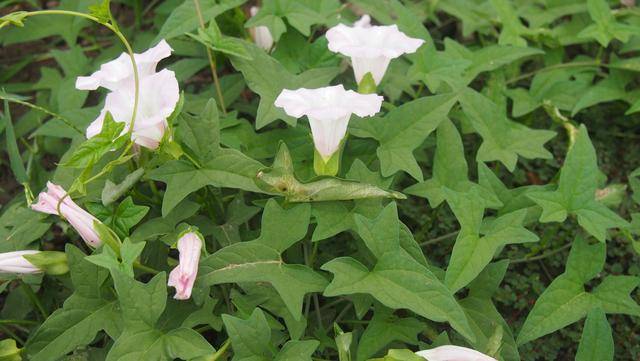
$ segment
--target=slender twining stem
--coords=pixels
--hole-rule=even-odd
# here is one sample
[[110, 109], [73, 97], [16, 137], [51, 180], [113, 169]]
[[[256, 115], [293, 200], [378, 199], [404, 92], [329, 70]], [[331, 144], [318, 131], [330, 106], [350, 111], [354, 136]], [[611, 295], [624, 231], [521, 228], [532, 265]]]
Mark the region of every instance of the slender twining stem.
[[420, 247], [436, 243], [453, 238], [459, 233], [459, 231], [455, 231], [426, 241], [420, 243]]
[[29, 12], [25, 14], [25, 18], [28, 17], [40, 15], [61, 15], [74, 16], [88, 19], [106, 27], [114, 33], [124, 45], [132, 63], [134, 79], [134, 102], [129, 133], [132, 134], [136, 117], [139, 98], [139, 76], [134, 54], [132, 48], [127, 40], [117, 27], [111, 24], [104, 22], [97, 18], [91, 15], [74, 11], [60, 10], [40, 10], [38, 11]]
[[141, 271], [152, 274], [156, 274], [160, 273], [160, 271], [153, 268], [145, 265], [137, 261], [136, 261], [133, 263], [133, 267]]
[[513, 260], [509, 262], [512, 264], [514, 264], [527, 262], [545, 259], [551, 256], [564, 251], [572, 246], [572, 244], [570, 243], [563, 246], [548, 252], [542, 254], [537, 256], [519, 259]]
[[[212, 53], [209, 47], [205, 46], [206, 51], [214, 83], [215, 89], [219, 99], [220, 107], [222, 111], [223, 115], [226, 115], [226, 108], [225, 103], [220, 84], [216, 69], [216, 65], [215, 58]], [[202, 13], [200, 5], [199, 0], [194, 0], [195, 9], [196, 11], [201, 29], [204, 30], [205, 28], [205, 22]]]
[[19, 336], [7, 327], [3, 325], [0, 325], [0, 331], [1, 331], [9, 336], [18, 342], [18, 344], [23, 345], [25, 344], [25, 340], [21, 337]]
[[85, 133], [67, 119], [61, 115], [39, 106], [16, 98], [4, 96], [5, 95], [0, 94], [0, 99], [9, 101], [10, 102], [26, 106], [44, 113], [49, 115], [62, 121], [68, 126], [80, 134], [84, 134]]
[[29, 320], [9, 319], [0, 319], [0, 325], [14, 325], [12, 324], [19, 325], [35, 325], [39, 324], [38, 322]]
[[510, 79], [506, 81], [506, 84], [510, 84], [526, 79], [535, 75], [539, 73], [557, 69], [565, 68], [580, 67], [594, 67], [601, 66], [606, 67], [609, 65], [599, 62], [601, 61], [583, 61], [581, 62], [563, 63], [551, 65], [528, 73], [525, 73], [519, 76]]
[[221, 346], [219, 350], [213, 354], [210, 360], [211, 361], [223, 360], [222, 359], [222, 358], [226, 353], [231, 344], [231, 343], [230, 339], [227, 339]]

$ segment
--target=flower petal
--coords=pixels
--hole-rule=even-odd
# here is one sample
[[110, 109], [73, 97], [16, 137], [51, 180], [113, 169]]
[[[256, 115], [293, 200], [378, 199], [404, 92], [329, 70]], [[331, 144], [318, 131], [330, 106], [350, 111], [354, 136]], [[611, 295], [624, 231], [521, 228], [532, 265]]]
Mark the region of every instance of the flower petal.
[[[134, 78], [133, 69], [129, 55], [123, 52], [119, 57], [102, 65], [99, 70], [87, 77], [78, 77], [76, 80], [76, 88], [82, 90], [94, 90], [99, 87], [103, 87], [113, 91], [122, 88], [129, 89], [133, 89], [134, 85]], [[149, 49], [141, 54], [134, 54], [138, 71], [139, 78], [142, 79], [147, 76], [154, 74], [157, 64], [163, 59], [170, 56], [172, 49], [163, 38], [156, 46]]]
[[343, 24], [340, 24], [327, 31], [326, 36], [330, 50], [350, 57], [367, 58], [377, 58], [383, 56], [391, 59], [396, 58], [406, 53], [414, 53], [424, 42], [424, 40], [409, 37], [400, 31], [396, 25], [387, 26], [353, 27], [349, 27]]
[[491, 357], [472, 349], [453, 345], [444, 345], [446, 346], [441, 346], [428, 350], [416, 352], [417, 355], [425, 358], [429, 361], [498, 361]]

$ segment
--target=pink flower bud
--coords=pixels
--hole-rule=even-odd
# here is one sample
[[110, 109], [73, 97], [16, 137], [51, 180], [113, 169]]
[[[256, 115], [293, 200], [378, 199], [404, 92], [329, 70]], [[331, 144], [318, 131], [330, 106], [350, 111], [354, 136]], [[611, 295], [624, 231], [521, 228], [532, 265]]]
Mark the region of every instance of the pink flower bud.
[[186, 300], [190, 298], [195, 280], [197, 276], [199, 261], [202, 245], [202, 240], [199, 235], [194, 232], [188, 232], [179, 239], [177, 245], [179, 252], [179, 264], [169, 273], [168, 286], [175, 287], [176, 291], [174, 298], [180, 300]]
[[102, 242], [94, 226], [94, 222], [99, 222], [95, 217], [80, 207], [68, 196], [66, 191], [61, 186], [48, 182], [47, 185], [47, 191], [39, 194], [37, 202], [31, 205], [31, 209], [41, 212], [60, 216], [67, 220], [80, 235], [87, 244], [92, 247], [99, 247]]
[[42, 272], [42, 270], [31, 263], [22, 256], [27, 255], [31, 255], [39, 253], [39, 251], [33, 250], [23, 250], [21, 251], [17, 251], [4, 253], [0, 253], [0, 273], [30, 274]]

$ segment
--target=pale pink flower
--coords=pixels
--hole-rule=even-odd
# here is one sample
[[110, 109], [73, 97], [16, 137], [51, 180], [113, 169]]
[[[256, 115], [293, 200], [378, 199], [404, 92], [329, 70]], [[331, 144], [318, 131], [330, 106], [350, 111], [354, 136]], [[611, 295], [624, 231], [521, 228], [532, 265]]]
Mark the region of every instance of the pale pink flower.
[[[167, 119], [174, 111], [180, 97], [178, 82], [174, 72], [166, 69], [156, 72], [157, 64], [163, 59], [171, 55], [172, 50], [166, 41], [162, 40], [154, 47], [141, 54], [134, 54], [138, 71], [139, 81], [138, 102], [132, 135], [132, 139], [136, 144], [151, 149], [156, 149], [161, 141], [168, 126]], [[104, 107], [99, 115], [89, 126], [86, 131], [86, 137], [91, 138], [100, 133], [106, 113], [111, 113], [115, 122], [125, 122], [122, 134], [128, 133], [133, 116], [135, 93], [135, 85], [132, 62], [128, 54], [124, 53], [116, 59], [102, 65], [98, 71], [87, 77], [77, 77], [76, 88], [83, 90], [94, 90], [101, 86], [111, 91], [107, 94]]]
[[67, 194], [67, 193], [61, 186], [48, 182], [46, 192], [41, 192], [38, 197], [37, 202], [31, 205], [31, 209], [44, 213], [57, 215], [62, 217], [70, 223], [88, 245], [95, 248], [100, 246], [102, 242], [94, 226], [94, 222], [99, 222], [99, 220], [76, 204]]
[[194, 232], [188, 232], [181, 237], [177, 242], [177, 246], [179, 253], [179, 264], [169, 273], [168, 286], [175, 287], [176, 291], [174, 298], [180, 300], [186, 300], [190, 298], [195, 280], [197, 276], [199, 262], [202, 246], [202, 240], [198, 234]]
[[[257, 46], [267, 51], [271, 49], [274, 43], [274, 40], [267, 26], [260, 25], [249, 29], [252, 38]], [[250, 8], [250, 13], [251, 17], [255, 17], [258, 12], [259, 8], [254, 6]]]
[[43, 272], [42, 270], [31, 263], [26, 259], [22, 256], [29, 255], [33, 255], [39, 253], [39, 251], [33, 250], [24, 250], [20, 251], [16, 251], [12, 252], [0, 253], [0, 273], [30, 274]]

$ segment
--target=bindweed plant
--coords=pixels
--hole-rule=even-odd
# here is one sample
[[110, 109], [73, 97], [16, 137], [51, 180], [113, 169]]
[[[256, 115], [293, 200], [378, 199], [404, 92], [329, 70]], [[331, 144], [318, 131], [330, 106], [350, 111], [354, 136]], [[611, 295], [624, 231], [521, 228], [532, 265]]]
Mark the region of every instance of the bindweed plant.
[[[629, 130], [618, 134], [625, 148], [638, 150], [640, 118], [640, 11], [631, 1], [581, 0], [260, 0], [109, 1], [69, 0], [45, 4], [7, 0], [0, 11], [0, 98], [4, 101], [1, 122], [0, 290], [0, 360], [84, 360], [385, 361], [638, 360], [638, 331], [640, 268], [610, 267], [609, 252], [637, 263], [640, 250], [640, 170], [601, 172], [593, 137], [608, 130], [599, 119], [619, 118]], [[541, 289], [513, 290], [516, 278], [546, 279]], [[550, 257], [561, 257], [554, 267], [544, 264]], [[538, 262], [537, 274], [522, 265]], [[576, 333], [569, 342], [561, 338], [569, 331]]]

